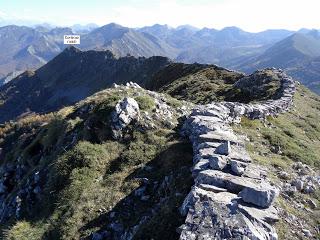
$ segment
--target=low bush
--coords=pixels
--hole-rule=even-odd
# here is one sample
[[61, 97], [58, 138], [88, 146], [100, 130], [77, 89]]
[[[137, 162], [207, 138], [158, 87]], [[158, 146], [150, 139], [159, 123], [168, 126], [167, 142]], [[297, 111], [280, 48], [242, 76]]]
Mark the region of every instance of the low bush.
[[10, 229], [5, 231], [5, 238], [8, 240], [40, 240], [42, 235], [44, 231], [44, 229], [36, 225], [34, 225], [26, 221], [18, 221], [20, 222], [16, 222]]
[[133, 98], [138, 102], [140, 110], [147, 111], [149, 111], [155, 108], [155, 103], [154, 99], [147, 95], [142, 95], [144, 96], [140, 96]]

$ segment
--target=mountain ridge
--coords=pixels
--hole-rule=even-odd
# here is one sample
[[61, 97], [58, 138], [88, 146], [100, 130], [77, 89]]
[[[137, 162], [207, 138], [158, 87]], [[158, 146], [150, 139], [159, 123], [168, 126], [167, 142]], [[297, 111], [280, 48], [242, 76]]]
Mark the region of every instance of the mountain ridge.
[[93, 51], [95, 50], [83, 51], [72, 46], [67, 48], [59, 55], [42, 67], [35, 71], [25, 72], [0, 88], [2, 103], [0, 107], [1, 116], [0, 120], [5, 121], [18, 116], [24, 112], [34, 111], [38, 112], [51, 111], [65, 105], [71, 104], [84, 98], [115, 83], [123, 83], [131, 81], [142, 83], [152, 76], [153, 73], [170, 63], [170, 60], [164, 57], [136, 58], [130, 56], [117, 58], [109, 51]]

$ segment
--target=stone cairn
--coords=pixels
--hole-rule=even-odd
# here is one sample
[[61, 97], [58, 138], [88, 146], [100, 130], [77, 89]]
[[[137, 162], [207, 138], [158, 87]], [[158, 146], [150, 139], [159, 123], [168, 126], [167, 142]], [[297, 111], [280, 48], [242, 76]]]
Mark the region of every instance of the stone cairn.
[[184, 240], [201, 239], [273, 239], [277, 239], [277, 233], [272, 225], [279, 220], [277, 209], [272, 205], [280, 191], [268, 181], [266, 171], [259, 166], [254, 164], [245, 149], [244, 143], [240, 136], [236, 136], [230, 127], [230, 123], [237, 123], [241, 122], [241, 116], [245, 116], [251, 119], [262, 119], [268, 116], [275, 116], [288, 110], [293, 104], [293, 96], [295, 92], [294, 80], [281, 71], [273, 68], [271, 70], [281, 79], [281, 87], [278, 99], [254, 104], [246, 104], [234, 102], [214, 102], [210, 104], [195, 107], [183, 126], [183, 134], [189, 137], [192, 143], [194, 153], [192, 173], [195, 183], [180, 209], [182, 215], [186, 216], [185, 224], [180, 227], [180, 239]]

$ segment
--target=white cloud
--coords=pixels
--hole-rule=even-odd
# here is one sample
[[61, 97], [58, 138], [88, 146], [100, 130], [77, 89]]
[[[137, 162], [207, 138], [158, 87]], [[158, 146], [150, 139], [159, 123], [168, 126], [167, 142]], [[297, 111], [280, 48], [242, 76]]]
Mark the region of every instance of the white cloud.
[[177, 1], [170, 1], [166, 0], [160, 2], [151, 8], [146, 7], [144, 8], [132, 6], [124, 6], [114, 9], [114, 13], [109, 16], [108, 20], [117, 22], [124, 25], [133, 27], [149, 25], [156, 23], [166, 23], [173, 26], [185, 24], [190, 24], [199, 27], [212, 27], [220, 29], [226, 26], [238, 26], [250, 31], [257, 31], [269, 28], [279, 28], [298, 29], [302, 27], [316, 28], [320, 28], [320, 15], [318, 12], [320, 8], [320, 1], [316, 0], [307, 0], [303, 1], [291, 0], [270, 0], [266, 1], [258, 0], [233, 0], [209, 2], [206, 4], [191, 5], [178, 3]]
[[88, 7], [78, 8], [75, 6], [71, 14], [70, 9], [62, 8], [57, 11], [41, 11], [35, 12], [30, 5], [27, 10], [10, 15], [22, 19], [36, 19], [39, 21], [52, 23], [62, 25], [70, 25], [76, 23], [87, 23], [94, 22], [101, 25], [111, 22], [115, 22], [125, 26], [134, 27], [138, 27], [155, 24], [155, 23], [166, 24], [173, 26], [188, 24], [198, 27], [208, 27], [220, 29], [226, 26], [237, 26], [249, 31], [258, 31], [270, 28], [283, 28], [295, 30], [303, 27], [312, 28], [320, 28], [320, 13], [319, 15], [320, 4], [320, 0], [214, 0], [140, 0], [129, 0], [125, 3], [117, 3], [116, 6], [111, 6], [103, 1], [98, 6], [98, 8], [92, 8], [89, 2]]
[[6, 13], [0, 10], [0, 18], [4, 18], [8, 15]]

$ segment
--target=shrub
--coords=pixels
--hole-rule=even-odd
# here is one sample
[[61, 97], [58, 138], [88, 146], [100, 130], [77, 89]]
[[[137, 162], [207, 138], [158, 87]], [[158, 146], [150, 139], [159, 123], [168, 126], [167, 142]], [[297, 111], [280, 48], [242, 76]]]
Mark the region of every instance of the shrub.
[[317, 158], [311, 150], [307, 150], [306, 147], [300, 144], [290, 136], [284, 133], [283, 135], [282, 133], [275, 131], [263, 131], [262, 133], [265, 139], [267, 139], [272, 146], [280, 146], [282, 151], [284, 155], [288, 157], [294, 161], [300, 161], [310, 165], [314, 165], [316, 161]]
[[154, 109], [155, 107], [155, 103], [153, 98], [147, 95], [145, 95], [141, 96], [135, 97], [135, 99], [138, 103], [139, 104], [139, 108], [144, 111], [148, 111]]
[[182, 102], [176, 99], [177, 98], [167, 97], [167, 101], [166, 101], [169, 106], [176, 108], [181, 107], [183, 106]]
[[37, 226], [33, 225], [26, 221], [21, 221], [14, 224], [9, 230], [5, 231], [5, 238], [8, 240], [31, 240], [29, 239], [35, 240], [42, 239], [42, 236], [44, 232], [44, 229], [40, 228]]
[[108, 122], [110, 118], [110, 114], [114, 109], [114, 108], [117, 103], [117, 102], [121, 100], [121, 98], [119, 95], [115, 95], [113, 94], [111, 95], [103, 101], [95, 106], [94, 111], [95, 115], [103, 122], [108, 123]]
[[138, 165], [142, 163], [145, 163], [151, 160], [156, 156], [157, 151], [157, 147], [158, 146], [154, 145], [147, 144], [141, 141], [136, 141], [138, 142], [133, 142], [129, 144], [128, 148], [121, 154], [121, 159], [124, 164], [134, 165]]
[[111, 158], [113, 157], [109, 154], [103, 145], [96, 144], [92, 144], [85, 141], [81, 141], [72, 149], [67, 152], [58, 159], [54, 167], [52, 178], [53, 184], [57, 187], [63, 186], [69, 182], [73, 180], [69, 178], [69, 177], [72, 172], [82, 168], [87, 168], [94, 169], [98, 171], [103, 171]]
[[242, 117], [241, 120], [241, 126], [249, 128], [254, 128], [258, 126], [259, 124], [259, 120], [252, 120], [246, 117]]
[[50, 122], [50, 123], [47, 129], [47, 130], [41, 140], [41, 144], [46, 148], [46, 147], [50, 147], [52, 145], [57, 144], [57, 142], [60, 136], [65, 132], [66, 126], [64, 120], [61, 118], [57, 118]]

